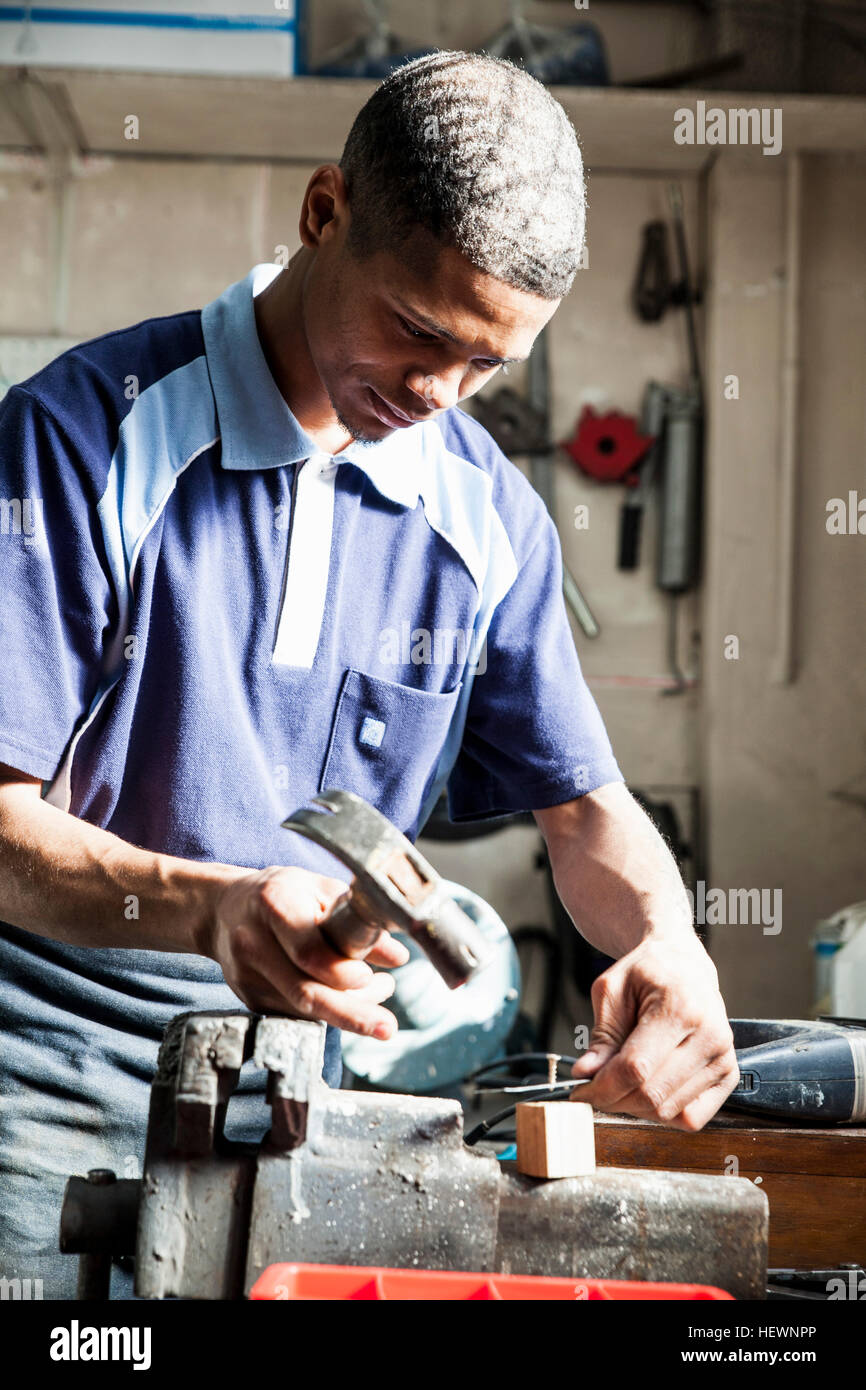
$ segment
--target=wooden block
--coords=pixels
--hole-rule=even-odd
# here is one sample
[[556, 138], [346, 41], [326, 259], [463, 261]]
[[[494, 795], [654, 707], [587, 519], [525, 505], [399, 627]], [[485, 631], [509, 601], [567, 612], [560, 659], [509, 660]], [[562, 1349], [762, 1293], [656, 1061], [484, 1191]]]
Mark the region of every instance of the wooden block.
[[532, 1101], [519, 1103], [516, 1108], [517, 1152], [517, 1167], [522, 1173], [543, 1178], [558, 1178], [590, 1174], [596, 1170], [592, 1105], [586, 1103], [566, 1101], [552, 1102]]

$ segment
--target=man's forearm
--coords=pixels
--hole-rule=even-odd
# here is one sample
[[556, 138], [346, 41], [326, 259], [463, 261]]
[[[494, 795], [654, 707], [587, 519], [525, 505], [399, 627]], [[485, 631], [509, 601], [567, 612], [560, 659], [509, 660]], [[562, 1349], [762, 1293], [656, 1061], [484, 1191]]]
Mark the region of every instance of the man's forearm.
[[567, 804], [534, 813], [548, 844], [557, 892], [580, 933], [595, 946], [617, 960], [650, 935], [674, 935], [681, 938], [693, 935], [691, 908], [674, 859], [654, 825], [623, 784], [613, 784]]
[[0, 919], [36, 934], [78, 946], [202, 953], [218, 896], [228, 885], [247, 871], [221, 864], [203, 864], [137, 848], [114, 835], [49, 805], [38, 795], [38, 783], [0, 784]]
[[616, 960], [594, 982], [591, 993], [594, 1023], [589, 1047], [574, 1064], [571, 1075], [585, 1082], [576, 1096], [601, 1110], [650, 1118], [691, 1131], [702, 1128], [737, 1084], [739, 1073], [731, 1030], [714, 965], [694, 932], [690, 905], [673, 858], [652, 823], [622, 784], [613, 784], [566, 804], [535, 813], [549, 846], [556, 885], [564, 905], [583, 936]]
[[84, 947], [158, 950], [200, 954], [217, 962], [228, 987], [252, 1012], [285, 1014], [384, 1039], [396, 1032], [396, 1017], [380, 1006], [395, 989], [389, 970], [410, 959], [405, 947], [384, 930], [362, 960], [345, 957], [331, 947], [319, 927], [345, 893], [345, 882], [298, 867], [270, 866], [261, 870], [187, 860], [143, 850], [41, 801], [39, 782], [0, 766], [0, 919], [37, 935]]

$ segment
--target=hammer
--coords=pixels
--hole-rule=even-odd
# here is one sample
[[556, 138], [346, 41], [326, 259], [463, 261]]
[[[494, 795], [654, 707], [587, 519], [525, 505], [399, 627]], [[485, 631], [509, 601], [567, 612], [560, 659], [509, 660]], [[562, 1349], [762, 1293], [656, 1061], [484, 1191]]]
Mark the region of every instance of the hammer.
[[310, 839], [341, 860], [356, 874], [348, 893], [341, 897], [320, 929], [331, 947], [348, 957], [363, 957], [370, 951], [383, 930], [393, 927], [410, 935], [425, 952], [450, 989], [462, 985], [486, 963], [488, 953], [485, 941], [478, 927], [446, 890], [438, 873], [397, 828], [376, 809], [354, 793], [330, 789], [312, 800], [321, 810], [303, 808], [290, 815], [281, 825]]

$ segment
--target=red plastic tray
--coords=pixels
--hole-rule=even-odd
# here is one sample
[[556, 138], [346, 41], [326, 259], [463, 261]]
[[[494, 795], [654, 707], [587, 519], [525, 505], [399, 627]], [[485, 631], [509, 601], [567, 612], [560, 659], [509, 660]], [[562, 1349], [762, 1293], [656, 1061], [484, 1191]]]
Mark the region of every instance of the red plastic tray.
[[270, 1265], [255, 1283], [249, 1295], [252, 1300], [298, 1301], [397, 1300], [561, 1300], [576, 1301], [647, 1300], [732, 1300], [732, 1295], [718, 1288], [701, 1285], [608, 1280], [552, 1278], [531, 1276], [292, 1263]]

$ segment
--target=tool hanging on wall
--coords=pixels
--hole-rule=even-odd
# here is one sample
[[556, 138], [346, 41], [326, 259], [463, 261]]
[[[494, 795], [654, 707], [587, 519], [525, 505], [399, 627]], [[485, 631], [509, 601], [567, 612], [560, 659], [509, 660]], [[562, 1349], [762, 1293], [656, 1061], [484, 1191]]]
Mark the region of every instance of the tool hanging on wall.
[[[657, 441], [649, 432], [638, 430], [635, 418], [616, 411], [598, 414], [591, 405], [586, 405], [580, 415], [572, 437], [561, 442], [561, 446], [587, 476], [604, 483], [615, 482], [625, 484], [629, 495], [639, 497], [638, 506], [643, 506], [648, 484], [646, 480], [647, 465], [641, 461], [651, 454]], [[634, 511], [634, 504], [627, 500], [623, 505], [623, 513], [639, 517], [640, 513]]]
[[636, 468], [654, 443], [654, 438], [638, 432], [634, 418], [616, 411], [598, 414], [591, 405], [585, 405], [581, 413], [574, 434], [570, 439], [562, 441], [562, 446], [584, 473], [600, 482], [624, 482], [633, 484], [637, 482]]
[[681, 279], [671, 284], [663, 223], [648, 223], [633, 295], [636, 312], [646, 322], [658, 321], [670, 304], [684, 308], [689, 352], [689, 383], [682, 388], [651, 382], [646, 390], [641, 415], [641, 429], [655, 440], [643, 469], [639, 487], [622, 510], [620, 535], [620, 569], [635, 568], [638, 560], [641, 516], [650, 487], [658, 480], [658, 540], [655, 583], [669, 598], [668, 652], [673, 684], [662, 693], [679, 694], [689, 685], [678, 662], [678, 600], [698, 583], [701, 561], [703, 393], [693, 307], [700, 300], [691, 285], [680, 186], [672, 183], [668, 188]]
[[636, 485], [627, 494], [620, 513], [618, 568], [625, 571], [637, 569], [639, 562], [643, 512], [658, 475], [667, 397], [664, 387], [655, 382], [650, 382], [645, 391], [640, 414], [640, 433], [650, 438], [651, 442], [641, 464]]
[[663, 412], [653, 408], [647, 409], [647, 401], [655, 403], [661, 390], [651, 383], [652, 395], [647, 394], [639, 423], [634, 417], [614, 411], [599, 416], [589, 404], [583, 408], [571, 439], [561, 441], [561, 446], [587, 476], [604, 483], [625, 483], [626, 497], [621, 509], [618, 567], [624, 570], [637, 568], [642, 513], [656, 477], [660, 438], [663, 426]]
[[685, 245], [681, 214], [681, 198], [679, 185], [669, 185], [669, 198], [673, 210], [679, 197], [680, 214], [674, 211], [675, 231], [678, 252], [680, 279], [675, 282], [672, 278], [667, 238], [667, 226], [664, 221], [656, 220], [645, 224], [642, 234], [642, 244], [632, 294], [632, 304], [636, 314], [642, 321], [650, 323], [659, 321], [670, 306], [681, 307], [702, 302], [701, 290], [690, 283], [687, 266], [682, 254]]
[[646, 322], [659, 321], [673, 298], [667, 240], [667, 228], [665, 222], [656, 220], [646, 224], [642, 233], [643, 239], [632, 296], [633, 306], [639, 318]]

